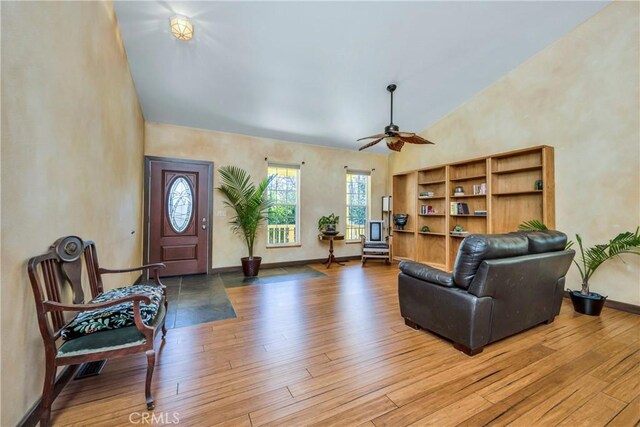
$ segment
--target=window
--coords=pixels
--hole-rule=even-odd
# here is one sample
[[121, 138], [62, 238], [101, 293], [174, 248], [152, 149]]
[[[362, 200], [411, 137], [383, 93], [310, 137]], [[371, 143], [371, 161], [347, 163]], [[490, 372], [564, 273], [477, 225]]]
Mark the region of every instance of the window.
[[269, 164], [268, 169], [268, 175], [275, 175], [267, 190], [267, 197], [274, 205], [269, 209], [267, 221], [268, 225], [268, 245], [290, 245], [299, 243], [299, 180], [300, 170], [298, 166]]
[[350, 171], [348, 170], [346, 176], [346, 240], [359, 240], [361, 234], [365, 234], [365, 225], [367, 220], [369, 208], [370, 177], [368, 172]]

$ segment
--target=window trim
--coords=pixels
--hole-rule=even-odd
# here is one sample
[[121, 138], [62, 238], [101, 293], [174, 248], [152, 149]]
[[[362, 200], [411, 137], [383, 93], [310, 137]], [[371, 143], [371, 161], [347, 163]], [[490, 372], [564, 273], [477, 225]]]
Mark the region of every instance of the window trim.
[[[367, 176], [367, 190], [366, 188], [367, 200], [365, 218], [365, 223], [364, 227], [366, 228], [366, 222], [370, 220], [371, 206], [371, 171], [364, 170], [350, 169], [345, 169], [345, 183], [346, 185], [348, 175], [358, 175]], [[344, 208], [345, 216], [345, 237], [347, 234], [347, 214], [349, 206], [347, 202], [347, 190], [345, 186], [345, 210]], [[345, 239], [345, 243], [358, 243], [361, 241], [359, 237], [356, 239]]]
[[302, 237], [300, 221], [300, 198], [301, 190], [300, 192], [301, 184], [301, 165], [295, 163], [273, 162], [267, 162], [267, 176], [269, 176], [269, 168], [279, 168], [292, 169], [296, 170], [296, 213], [295, 224], [297, 233], [296, 234], [296, 239], [294, 242], [282, 243], [269, 243], [268, 220], [267, 218], [267, 225], [266, 242], [265, 249], [282, 248], [302, 247]]

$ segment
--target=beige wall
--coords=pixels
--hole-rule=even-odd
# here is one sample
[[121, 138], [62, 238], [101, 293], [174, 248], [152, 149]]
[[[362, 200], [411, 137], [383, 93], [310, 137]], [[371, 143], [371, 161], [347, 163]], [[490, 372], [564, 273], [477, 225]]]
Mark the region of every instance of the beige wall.
[[[74, 234], [97, 241], [101, 262], [106, 266], [125, 267], [141, 262], [141, 214], [144, 124], [111, 2], [58, 2], [52, 3], [2, 2], [2, 144], [1, 175], [2, 207], [1, 242], [2, 348], [1, 361], [2, 401], [0, 425], [15, 425], [35, 402], [41, 393], [43, 369], [43, 346], [37, 326], [33, 297], [26, 273], [26, 261], [30, 257], [44, 252], [55, 239], [63, 235]], [[104, 285], [112, 288], [116, 283], [111, 280]]]
[[[263, 263], [323, 258], [327, 256], [327, 242], [318, 242], [317, 222], [319, 217], [333, 212], [340, 217], [339, 231], [345, 231], [345, 165], [351, 169], [364, 170], [376, 169], [371, 174], [371, 214], [373, 218], [381, 218], [381, 197], [386, 194], [385, 189], [387, 174], [387, 156], [369, 153], [362, 153], [221, 132], [216, 132], [156, 123], [145, 123], [145, 155], [186, 159], [212, 161], [214, 165], [214, 187], [219, 186], [219, 175], [216, 168], [227, 165], [235, 165], [247, 170], [255, 182], [267, 176], [266, 156], [269, 162], [299, 164], [306, 162], [301, 167], [300, 222], [302, 247], [266, 249], [266, 232], [259, 235], [254, 251], [254, 255], [263, 257]], [[213, 268], [240, 265], [240, 257], [247, 256], [247, 251], [243, 241], [232, 233], [228, 224], [229, 217], [220, 216], [225, 210], [221, 197], [216, 190], [214, 194], [213, 247]], [[338, 242], [335, 249], [336, 256], [356, 255], [360, 253], [360, 245]]]
[[[390, 158], [390, 173], [542, 144], [554, 146], [556, 159], [556, 226], [570, 235], [580, 233], [587, 244], [602, 243], [622, 231], [634, 230], [640, 222], [639, 37], [639, 2], [615, 2], [514, 70], [425, 131], [423, 135], [438, 145], [428, 147], [410, 146]], [[609, 295], [610, 299], [638, 305], [640, 301], [640, 257], [627, 255], [624, 262], [613, 260], [602, 266], [591, 280], [591, 290]], [[570, 270], [566, 287], [575, 289], [580, 287], [580, 278], [574, 265]]]

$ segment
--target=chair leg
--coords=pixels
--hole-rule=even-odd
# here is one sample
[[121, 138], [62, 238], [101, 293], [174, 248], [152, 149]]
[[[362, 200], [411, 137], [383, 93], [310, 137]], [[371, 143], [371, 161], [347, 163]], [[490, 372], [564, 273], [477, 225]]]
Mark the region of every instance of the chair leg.
[[165, 294], [164, 300], [165, 314], [165, 318], [163, 319], [162, 328], [162, 339], [165, 339], [167, 331], [166, 324], [166, 314], [168, 311], [168, 301]]
[[153, 350], [146, 351], [147, 361], [148, 362], [146, 379], [145, 388], [145, 394], [147, 406], [147, 410], [153, 410], [155, 407], [153, 398], [151, 392], [151, 385], [153, 374], [155, 362], [155, 351]]
[[53, 360], [47, 359], [46, 364], [42, 398], [41, 402], [42, 408], [42, 412], [40, 420], [40, 427], [48, 427], [50, 424], [51, 409], [53, 398], [53, 392], [55, 383], [56, 369], [55, 364]]

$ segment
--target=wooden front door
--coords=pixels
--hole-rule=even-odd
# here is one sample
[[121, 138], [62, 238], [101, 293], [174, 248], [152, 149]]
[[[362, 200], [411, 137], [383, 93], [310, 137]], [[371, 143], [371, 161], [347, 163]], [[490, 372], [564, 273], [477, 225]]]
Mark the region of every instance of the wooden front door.
[[160, 271], [162, 276], [207, 273], [211, 257], [210, 253], [212, 184], [213, 163], [207, 162], [185, 161], [157, 158], [146, 158], [146, 179], [147, 215], [147, 235], [145, 251], [147, 263], [163, 262], [167, 267]]

